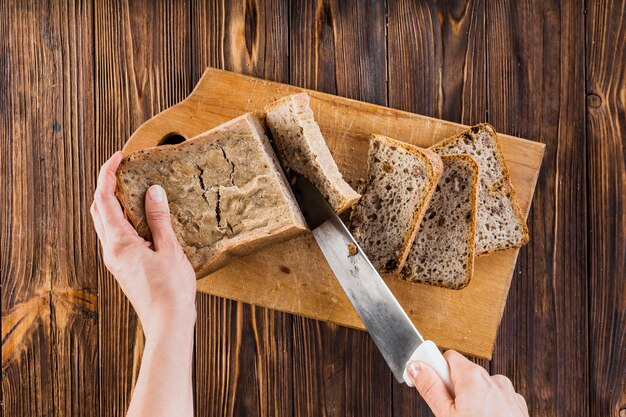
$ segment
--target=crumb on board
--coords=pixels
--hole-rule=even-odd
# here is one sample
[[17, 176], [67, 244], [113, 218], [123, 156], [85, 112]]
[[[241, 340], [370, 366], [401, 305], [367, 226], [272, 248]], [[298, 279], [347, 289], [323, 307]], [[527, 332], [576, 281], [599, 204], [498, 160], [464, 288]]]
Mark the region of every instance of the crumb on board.
[[350, 242], [347, 244], [348, 252], [348, 256], [351, 257], [357, 254], [357, 247], [354, 243]]

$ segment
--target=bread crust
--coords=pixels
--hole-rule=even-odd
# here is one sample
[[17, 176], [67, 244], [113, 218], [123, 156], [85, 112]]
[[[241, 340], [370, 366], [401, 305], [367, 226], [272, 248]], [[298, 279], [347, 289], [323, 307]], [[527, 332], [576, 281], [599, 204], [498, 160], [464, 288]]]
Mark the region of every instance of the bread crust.
[[[428, 206], [437, 184], [443, 172], [443, 163], [441, 157], [435, 153], [427, 149], [420, 148], [391, 138], [387, 138], [399, 146], [423, 160], [427, 161], [426, 165], [428, 172], [429, 181], [424, 193], [424, 197], [421, 204], [415, 213], [408, 233], [404, 237], [401, 255], [399, 257], [397, 267], [391, 272], [397, 272], [403, 267], [410, 252], [411, 247]], [[375, 136], [384, 137], [380, 135], [372, 135]]]
[[466, 154], [461, 154], [457, 155], [451, 155], [441, 156], [442, 160], [445, 158], [456, 158], [465, 160], [474, 172], [474, 175], [472, 183], [472, 194], [471, 198], [473, 202], [472, 211], [472, 221], [470, 227], [470, 235], [468, 241], [468, 249], [469, 253], [468, 260], [468, 265], [466, 278], [462, 284], [456, 287], [448, 286], [447, 288], [459, 290], [465, 288], [470, 282], [473, 276], [476, 252], [475, 254], [475, 243], [477, 219], [479, 183], [479, 169], [478, 164], [474, 158]]
[[507, 244], [500, 247], [494, 248], [481, 252], [477, 252], [475, 256], [482, 256], [501, 251], [521, 247], [528, 243], [529, 239], [528, 227], [516, 197], [516, 193], [510, 179], [510, 173], [504, 157], [496, 130], [489, 124], [483, 123], [474, 126], [469, 129], [449, 138], [445, 139], [429, 148], [434, 151], [445, 148], [446, 147], [463, 137], [475, 141], [476, 137], [471, 134], [476, 134], [481, 130], [488, 130], [495, 143], [495, 152], [499, 162], [502, 167], [503, 175], [503, 179], [510, 197], [514, 209], [522, 230], [522, 238], [517, 244]]
[[[407, 232], [403, 237], [401, 247], [398, 254], [395, 259], [395, 265], [392, 267], [386, 267], [384, 272], [398, 272], [404, 265], [409, 254], [414, 239], [422, 219], [425, 213], [437, 183], [443, 171], [443, 164], [439, 155], [429, 150], [420, 148], [402, 141], [377, 134], [372, 134], [371, 141], [378, 139], [403, 149], [421, 160], [426, 168], [428, 181], [423, 193], [420, 204], [414, 212]], [[358, 223], [354, 217], [355, 212], [351, 212], [350, 221], [353, 225]], [[364, 190], [367, 190], [368, 184], [366, 184]]]
[[[330, 153], [326, 146], [325, 141], [320, 130], [319, 134], [325, 148], [322, 153], [315, 154], [317, 163], [320, 165], [324, 174], [339, 175], [332, 181], [329, 176], [324, 178], [330, 183], [333, 184], [335, 197], [340, 199], [334, 203], [329, 202], [337, 213], [341, 214], [352, 206], [360, 199], [361, 195], [354, 190], [349, 185], [343, 178], [336, 165], [336, 162]], [[295, 94], [283, 97], [269, 104], [264, 107], [264, 118], [265, 124], [274, 137], [274, 141], [276, 145], [276, 133], [271, 125], [268, 121], [268, 114], [279, 110], [286, 104], [293, 108], [296, 114], [312, 111], [309, 104], [310, 100], [309, 95], [305, 92]], [[308, 131], [305, 126], [302, 135], [310, 137], [315, 137], [319, 128], [313, 119], [314, 126], [309, 125]], [[306, 172], [301, 172], [301, 174], [308, 178], [311, 182], [315, 183], [315, 178], [310, 178]], [[276, 151], [280, 153], [279, 146], [276, 146]], [[323, 194], [328, 191], [320, 189]], [[310, 152], [314, 152], [312, 148], [309, 148]], [[296, 118], [300, 122], [302, 118]], [[303, 130], [303, 124], [299, 127]]]
[[[479, 168], [477, 163], [471, 155], [461, 154], [455, 154], [451, 155], [441, 155], [444, 167], [444, 173], [439, 180], [440, 183], [446, 175], [445, 166], [452, 166], [451, 162], [461, 160], [465, 161], [465, 167], [472, 171], [471, 180], [469, 184], [470, 194], [470, 208], [471, 214], [468, 232], [465, 240], [466, 254], [467, 258], [465, 260], [466, 264], [465, 273], [462, 280], [457, 284], [446, 282], [431, 281], [420, 279], [420, 276], [414, 273], [415, 264], [409, 264], [410, 268], [406, 271], [404, 269], [400, 270], [399, 277], [408, 281], [430, 285], [449, 289], [458, 290], [466, 287], [472, 279], [474, 267], [475, 246], [474, 243], [476, 231], [477, 209], [479, 179]], [[424, 219], [421, 220], [416, 239], [419, 238], [421, 232], [427, 233], [421, 227]], [[419, 249], [414, 248], [416, 244], [415, 240], [411, 246], [411, 251]], [[410, 252], [405, 265], [410, 261], [411, 252]], [[432, 199], [430, 204], [433, 204]], [[433, 196], [433, 199], [437, 197]]]
[[309, 229], [305, 227], [292, 225], [279, 229], [271, 234], [256, 238], [249, 238], [228, 249], [218, 253], [213, 257], [196, 269], [196, 279], [202, 278], [224, 266], [233, 260], [249, 254], [254, 251], [267, 247], [275, 243], [283, 242], [301, 234]]

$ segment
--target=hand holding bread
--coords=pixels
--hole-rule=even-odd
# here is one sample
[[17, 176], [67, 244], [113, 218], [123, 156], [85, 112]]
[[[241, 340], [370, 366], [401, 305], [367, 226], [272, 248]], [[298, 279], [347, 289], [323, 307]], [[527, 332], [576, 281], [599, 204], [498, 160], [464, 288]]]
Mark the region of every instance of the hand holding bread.
[[153, 186], [148, 190], [145, 200], [145, 209], [147, 222], [152, 234], [153, 242], [142, 239], [133, 227], [125, 218], [121, 207], [114, 194], [116, 183], [116, 171], [122, 159], [122, 152], [117, 152], [101, 167], [91, 212], [95, 227], [102, 246], [105, 265], [113, 275], [137, 312], [147, 338], [182, 326], [193, 327], [195, 320], [195, 304], [196, 286], [195, 273], [176, 238], [171, 225], [167, 197], [161, 187]]

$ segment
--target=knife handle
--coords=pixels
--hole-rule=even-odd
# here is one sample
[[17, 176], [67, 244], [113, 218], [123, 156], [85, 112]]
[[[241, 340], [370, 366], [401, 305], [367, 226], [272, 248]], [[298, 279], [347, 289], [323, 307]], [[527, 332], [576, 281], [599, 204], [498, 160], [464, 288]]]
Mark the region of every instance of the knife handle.
[[[451, 381], [449, 365], [433, 341], [425, 341], [418, 347], [410, 357], [409, 361], [420, 361], [430, 366], [439, 376], [445, 384], [450, 394], [454, 397], [454, 389]], [[405, 368], [403, 375], [404, 380], [409, 387], [414, 387], [414, 385], [408, 374], [407, 370]]]

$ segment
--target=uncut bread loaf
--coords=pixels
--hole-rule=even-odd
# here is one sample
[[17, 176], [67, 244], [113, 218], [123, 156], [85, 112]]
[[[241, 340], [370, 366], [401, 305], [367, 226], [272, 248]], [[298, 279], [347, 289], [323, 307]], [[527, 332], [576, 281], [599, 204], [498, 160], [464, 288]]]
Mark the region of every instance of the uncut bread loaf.
[[318, 125], [314, 119], [313, 113], [309, 105], [309, 97], [305, 92], [285, 97], [269, 105], [265, 111], [265, 121], [271, 133], [273, 144], [282, 165], [289, 178], [291, 171], [296, 171], [309, 180], [321, 193], [337, 213], [341, 213], [353, 205], [361, 197], [343, 178], [328, 148]]
[[476, 221], [479, 169], [475, 160], [470, 155], [442, 155], [443, 173], [436, 187], [405, 263], [400, 272], [401, 278], [413, 282], [420, 282], [452, 289], [460, 289], [466, 286], [472, 277], [474, 264], [474, 244]]
[[430, 149], [441, 155], [454, 154], [468, 154], [474, 157], [479, 166], [480, 178], [477, 224], [476, 251], [478, 255], [490, 253], [500, 250], [522, 247], [527, 242], [529, 237], [525, 220], [515, 198], [515, 194], [495, 130], [489, 124], [481, 124], [432, 146]]
[[152, 240], [145, 216], [144, 205], [145, 191], [153, 184], [160, 184], [167, 193], [174, 233], [199, 277], [219, 268], [233, 256], [240, 256], [274, 242], [289, 239], [308, 229], [263, 129], [260, 119], [252, 114], [246, 114], [178, 145], [164, 146], [137, 151], [127, 156], [118, 168], [116, 194], [127, 216], [143, 239]]
[[350, 228], [354, 236], [374, 266], [381, 272], [397, 271], [404, 263], [418, 227], [425, 212], [442, 170], [441, 158], [435, 153], [380, 135], [371, 135], [368, 159], [368, 171], [361, 199], [354, 207], [350, 217]]

